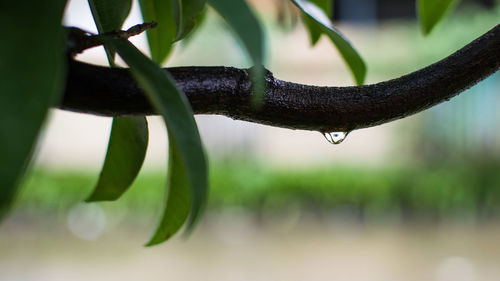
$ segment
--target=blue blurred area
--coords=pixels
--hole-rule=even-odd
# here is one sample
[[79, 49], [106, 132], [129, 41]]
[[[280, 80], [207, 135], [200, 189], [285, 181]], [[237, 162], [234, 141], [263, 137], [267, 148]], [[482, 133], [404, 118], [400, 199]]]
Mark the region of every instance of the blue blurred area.
[[493, 158], [500, 158], [500, 113], [498, 109], [500, 105], [500, 74], [496, 73], [450, 101], [437, 106], [422, 114], [422, 126], [419, 137], [425, 145], [416, 147], [421, 157], [428, 158], [428, 161], [443, 161], [464, 160], [468, 158], [479, 159], [484, 158], [486, 162]]

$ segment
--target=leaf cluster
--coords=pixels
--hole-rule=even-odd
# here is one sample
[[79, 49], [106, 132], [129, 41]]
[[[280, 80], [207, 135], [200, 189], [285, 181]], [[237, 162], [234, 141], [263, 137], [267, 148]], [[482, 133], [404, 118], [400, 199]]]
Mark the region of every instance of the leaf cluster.
[[[159, 67], [168, 57], [177, 42], [182, 40], [199, 27], [209, 6], [222, 17], [240, 41], [250, 60], [255, 66], [252, 71], [255, 106], [258, 106], [265, 85], [264, 78], [265, 51], [262, 25], [252, 9], [245, 0], [138, 0], [144, 22], [157, 22], [157, 27], [147, 31], [150, 59], [125, 39], [106, 35], [112, 31], [120, 30], [131, 10], [132, 0], [88, 0], [95, 24], [102, 38], [110, 67], [116, 67], [115, 58], [117, 53], [129, 67], [132, 75], [145, 92], [150, 102], [163, 117], [168, 130], [169, 150], [168, 179], [163, 203], [163, 211], [157, 227], [147, 245], [159, 244], [169, 238], [185, 225], [188, 231], [192, 229], [204, 208], [208, 192], [207, 163], [203, 147], [190, 104], [169, 75]], [[6, 215], [16, 194], [20, 182], [32, 158], [37, 139], [49, 109], [58, 103], [64, 88], [66, 63], [68, 56], [64, 47], [65, 33], [61, 23], [66, 0], [42, 1], [2, 1], [0, 5], [0, 22], [4, 44], [0, 44], [0, 76], [3, 80], [0, 86], [0, 219]], [[114, 117], [105, 161], [97, 185], [86, 201], [116, 200], [128, 189], [141, 169], [147, 149], [149, 133], [146, 117]], [[331, 22], [332, 0], [290, 0], [298, 9], [309, 32], [312, 45], [316, 44], [323, 34], [329, 38], [344, 60], [358, 85], [364, 84], [367, 69], [360, 55], [346, 38]], [[450, 7], [454, 0], [419, 0], [417, 4], [424, 33], [428, 33]]]

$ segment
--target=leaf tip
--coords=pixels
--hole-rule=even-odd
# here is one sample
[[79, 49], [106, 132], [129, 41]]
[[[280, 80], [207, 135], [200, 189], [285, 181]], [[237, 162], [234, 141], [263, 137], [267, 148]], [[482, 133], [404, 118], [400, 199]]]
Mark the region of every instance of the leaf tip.
[[103, 201], [102, 199], [100, 200], [99, 198], [95, 198], [95, 197], [91, 195], [92, 196], [90, 196], [83, 201], [83, 202], [88, 203], [93, 203], [101, 201]]
[[360, 68], [355, 71], [353, 71], [353, 73], [356, 85], [359, 86], [363, 85], [365, 84], [367, 72], [367, 68], [365, 63], [361, 57], [360, 58]]
[[431, 32], [432, 31], [435, 24], [424, 22], [421, 18], [420, 23], [420, 29], [423, 36], [428, 36]]
[[[191, 214], [186, 222], [183, 234], [183, 237], [187, 238], [191, 235], [198, 224], [204, 212], [204, 204], [193, 204], [191, 210]], [[198, 206], [197, 208], [195, 207]]]
[[102, 192], [101, 187], [100, 189], [99, 186], [94, 189], [94, 191], [83, 201], [87, 203], [92, 203], [106, 201], [114, 201], [118, 199], [119, 197], [119, 195], [115, 195], [110, 193], [106, 193]]
[[95, 189], [94, 190], [88, 197], [87, 195], [87, 198], [83, 200], [86, 203], [91, 203], [99, 201], [98, 197], [96, 196]]
[[163, 235], [161, 235], [157, 232], [156, 231], [147, 243], [142, 246], [146, 247], [150, 247], [158, 245], [168, 240], [173, 236], [171, 232], [169, 232]]

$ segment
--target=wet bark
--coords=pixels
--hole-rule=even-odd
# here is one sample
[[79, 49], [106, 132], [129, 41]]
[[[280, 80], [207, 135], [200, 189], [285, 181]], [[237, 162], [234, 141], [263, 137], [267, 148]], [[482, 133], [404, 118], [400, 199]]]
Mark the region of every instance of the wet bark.
[[[324, 131], [349, 131], [354, 129], [378, 125], [416, 113], [453, 97], [500, 69], [500, 25], [497, 26], [445, 59], [412, 73], [399, 78], [370, 85], [347, 87], [321, 87], [298, 84], [277, 79], [269, 71], [266, 76], [267, 85], [261, 107], [252, 106], [252, 90], [249, 70], [229, 67], [178, 67], [166, 69], [187, 96], [195, 114], [218, 114], [241, 120], [288, 128]], [[73, 111], [108, 116], [139, 115], [155, 115], [155, 111], [127, 69], [101, 67], [76, 61], [70, 59], [66, 87], [63, 99], [59, 108]]]

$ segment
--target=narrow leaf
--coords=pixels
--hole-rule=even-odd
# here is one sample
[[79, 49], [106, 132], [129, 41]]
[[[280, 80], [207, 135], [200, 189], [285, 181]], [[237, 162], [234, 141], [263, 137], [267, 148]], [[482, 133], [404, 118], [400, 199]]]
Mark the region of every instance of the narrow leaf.
[[[128, 188], [136, 177], [143, 163], [147, 147], [148, 131], [146, 117], [128, 118], [117, 117], [113, 119], [113, 124], [105, 161], [97, 185], [87, 201], [117, 200]], [[91, 9], [93, 17], [99, 33], [103, 33], [121, 29], [124, 22], [130, 12], [132, 0], [87, 0]], [[106, 44], [104, 44], [110, 66], [115, 66], [115, 51]]]
[[207, 0], [171, 0], [174, 1], [179, 1], [181, 6], [181, 16], [179, 17], [179, 21], [176, 21], [177, 25], [176, 38], [175, 40], [177, 41], [185, 38], [194, 27], [200, 15], [203, 11]]
[[[103, 33], [108, 32], [115, 30], [120, 30], [125, 20], [128, 16], [130, 12], [132, 4], [132, 0], [88, 0], [89, 6], [90, 6], [93, 18], [99, 33]], [[114, 62], [115, 52], [105, 45], [106, 54], [109, 62], [111, 66], [114, 66]]]
[[238, 37], [245, 48], [254, 65], [262, 65], [264, 54], [263, 32], [260, 24], [257, 19], [244, 0], [209, 0], [208, 2], [224, 19], [233, 30], [236, 36]]
[[[312, 45], [314, 46], [319, 40], [323, 32], [321, 25], [316, 22], [315, 20], [310, 17], [306, 15], [303, 15], [302, 18], [305, 25], [309, 33], [311, 44]], [[310, 2], [314, 4], [324, 12], [328, 17], [329, 18], [331, 18], [332, 7], [332, 3], [331, 0], [310, 0]]]
[[6, 215], [14, 198], [21, 179], [30, 160], [40, 129], [50, 107], [58, 101], [62, 90], [65, 74], [64, 45], [64, 35], [61, 22], [64, 7], [66, 2], [62, 0], [44, 1], [33, 1], [0, 1], [0, 26], [2, 26], [2, 44], [0, 44], [0, 76], [2, 80], [0, 86], [0, 220]]
[[182, 26], [183, 16], [182, 11], [183, 13], [183, 9], [182, 0], [169, 0], [171, 1], [172, 11], [176, 27], [176, 35], [178, 34], [180, 29]]
[[179, 148], [175, 141], [175, 139], [171, 137], [171, 133], [169, 133], [169, 154], [167, 188], [166, 196], [163, 208], [164, 212], [155, 232], [146, 246], [153, 246], [167, 240], [175, 234], [184, 224], [189, 216], [190, 208], [189, 181], [187, 177], [186, 168], [180, 154]]
[[[188, 223], [188, 231], [192, 228], [199, 217], [206, 201], [207, 193], [207, 166], [201, 141], [190, 105], [184, 94], [176, 87], [175, 83], [168, 73], [144, 55], [127, 41], [111, 38], [105, 39], [116, 49], [118, 53], [130, 67], [130, 71], [134, 77], [143, 88], [147, 96], [156, 109], [163, 117], [169, 132], [169, 137], [171, 148], [171, 153], [178, 153], [173, 156], [177, 160], [170, 163], [175, 174], [180, 173], [179, 178], [171, 179], [171, 183], [187, 181], [189, 189], [191, 207]], [[164, 229], [174, 229], [167, 220], [167, 225], [160, 225], [156, 231], [160, 232]], [[175, 212], [178, 208], [172, 210], [166, 205], [163, 217], [169, 216], [168, 212]], [[153, 239], [155, 244], [160, 241]], [[163, 235], [163, 239], [169, 238]], [[153, 234], [153, 238], [158, 236]]]
[[300, 10], [301, 10], [317, 23], [321, 26], [322, 32], [325, 33], [336, 47], [349, 68], [354, 77], [356, 84], [361, 85], [363, 84], [366, 76], [366, 66], [361, 57], [351, 44], [332, 24], [328, 17], [319, 7], [307, 0], [292, 0]]
[[264, 88], [264, 70], [263, 66], [264, 56], [264, 40], [262, 28], [258, 20], [247, 4], [244, 0], [209, 0], [208, 3], [224, 18], [227, 23], [233, 30], [235, 34], [241, 41], [254, 65], [252, 69], [254, 90], [255, 94], [253, 98], [254, 103], [262, 101], [261, 100]]
[[429, 34], [435, 25], [439, 22], [454, 3], [458, 1], [454, 0], [417, 0], [417, 6], [418, 16], [421, 26], [422, 31], [425, 35]]
[[147, 33], [149, 47], [152, 59], [156, 62], [160, 64], [167, 58], [172, 48], [172, 44], [176, 36], [177, 29], [173, 12], [172, 1], [178, 1], [176, 0], [139, 0], [142, 15], [145, 22], [155, 21], [158, 25], [154, 28], [147, 30], [146, 35]]
[[105, 161], [97, 184], [93, 192], [86, 201], [90, 202], [95, 201], [116, 200], [125, 192], [135, 179], [143, 163], [146, 154], [148, 142], [148, 127], [146, 117], [116, 117], [113, 121], [108, 148]]
[[200, 14], [195, 18], [193, 20], [194, 24], [190, 31], [182, 38], [181, 45], [184, 48], [190, 44], [195, 35], [200, 29], [200, 28], [206, 20], [208, 11], [208, 9], [204, 8]]

